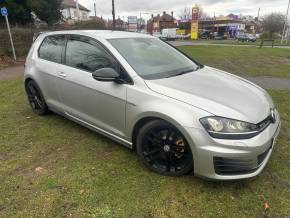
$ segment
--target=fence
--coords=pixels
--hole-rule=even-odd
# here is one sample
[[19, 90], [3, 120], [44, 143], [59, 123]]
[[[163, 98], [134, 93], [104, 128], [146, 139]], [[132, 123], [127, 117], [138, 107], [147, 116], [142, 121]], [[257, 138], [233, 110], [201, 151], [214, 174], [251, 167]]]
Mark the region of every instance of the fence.
[[[12, 27], [11, 30], [12, 35], [16, 53], [17, 56], [25, 56], [28, 52], [32, 43], [34, 33], [45, 31], [65, 30], [82, 29], [90, 29], [94, 30], [101, 29], [106, 29], [105, 24], [97, 21], [87, 21], [85, 22], [81, 22], [77, 23], [73, 26], [65, 26], [61, 25], [57, 26], [54, 26], [48, 29], [49, 28], [43, 29], [37, 29], [33, 26]], [[9, 37], [8, 32], [6, 25], [0, 25], [0, 56], [11, 56], [12, 54], [12, 50]]]
[[[16, 54], [18, 56], [24, 56], [28, 52], [30, 47], [32, 43], [33, 34], [39, 31], [32, 28], [12, 28], [11, 31], [15, 48]], [[9, 37], [7, 28], [5, 28], [1, 27], [0, 32], [0, 55], [10, 55], [12, 54], [12, 50]]]

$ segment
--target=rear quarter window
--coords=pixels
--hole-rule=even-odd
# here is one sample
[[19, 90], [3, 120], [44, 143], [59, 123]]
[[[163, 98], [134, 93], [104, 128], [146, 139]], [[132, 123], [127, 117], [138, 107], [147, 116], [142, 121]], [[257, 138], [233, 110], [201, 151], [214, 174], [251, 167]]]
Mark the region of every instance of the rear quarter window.
[[38, 52], [39, 56], [39, 58], [57, 63], [61, 63], [62, 61], [62, 52], [65, 45], [65, 36], [63, 35], [57, 35], [53, 36], [49, 36], [44, 39], [40, 47]]

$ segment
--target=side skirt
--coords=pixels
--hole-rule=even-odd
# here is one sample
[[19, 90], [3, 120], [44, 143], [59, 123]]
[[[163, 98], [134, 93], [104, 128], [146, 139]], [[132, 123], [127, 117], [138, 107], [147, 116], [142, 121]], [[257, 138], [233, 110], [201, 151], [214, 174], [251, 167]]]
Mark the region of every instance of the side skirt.
[[132, 142], [126, 140], [109, 132], [102, 129], [84, 121], [71, 115], [68, 113], [63, 113], [50, 107], [49, 110], [50, 110], [64, 117], [81, 125], [89, 129], [102, 135], [119, 143], [123, 145], [128, 148], [133, 149], [133, 145]]

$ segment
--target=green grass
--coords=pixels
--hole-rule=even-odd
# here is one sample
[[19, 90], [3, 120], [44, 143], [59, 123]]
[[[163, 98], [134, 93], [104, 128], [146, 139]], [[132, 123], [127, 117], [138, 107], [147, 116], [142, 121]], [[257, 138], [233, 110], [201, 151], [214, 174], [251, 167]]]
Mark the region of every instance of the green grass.
[[[21, 79], [0, 81], [0, 199], [0, 217], [146, 217], [287, 217], [290, 213], [290, 124], [290, 93], [281, 91], [270, 91], [277, 105], [283, 120], [282, 131], [270, 161], [264, 171], [254, 179], [232, 182], [208, 182], [190, 175], [178, 178], [164, 177], [151, 172], [141, 164], [135, 153], [110, 140], [103, 137], [66, 119], [54, 114], [43, 117], [35, 115], [31, 110], [26, 100]], [[40, 174], [34, 170], [39, 167], [44, 168]], [[265, 210], [263, 204], [268, 203], [270, 208]]]
[[261, 49], [254, 47], [231, 47], [209, 46], [200, 46], [197, 45], [193, 46], [182, 46], [178, 48], [182, 50], [195, 59], [204, 64], [224, 70], [236, 74], [240, 75], [257, 76], [268, 76], [277, 77], [290, 78], [290, 49], [266, 48]]

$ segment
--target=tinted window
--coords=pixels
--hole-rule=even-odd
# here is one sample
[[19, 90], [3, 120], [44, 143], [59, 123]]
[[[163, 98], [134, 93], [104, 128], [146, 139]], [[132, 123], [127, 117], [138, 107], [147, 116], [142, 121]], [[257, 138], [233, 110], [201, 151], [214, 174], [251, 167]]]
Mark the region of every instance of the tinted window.
[[72, 40], [68, 40], [67, 44], [66, 53], [66, 64], [69, 66], [81, 69], [86, 71], [93, 72], [99, 69], [104, 68], [112, 68], [116, 69], [116, 65], [114, 61], [110, 55], [100, 46], [96, 43], [92, 42], [88, 42], [80, 40], [74, 39], [70, 39]]
[[55, 36], [50, 36], [45, 38], [39, 50], [39, 57], [43, 59], [58, 63], [61, 63], [62, 49], [65, 44], [65, 37], [62, 35], [59, 35]]

